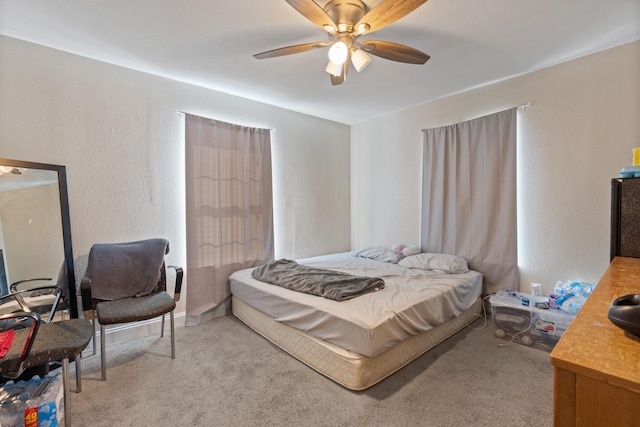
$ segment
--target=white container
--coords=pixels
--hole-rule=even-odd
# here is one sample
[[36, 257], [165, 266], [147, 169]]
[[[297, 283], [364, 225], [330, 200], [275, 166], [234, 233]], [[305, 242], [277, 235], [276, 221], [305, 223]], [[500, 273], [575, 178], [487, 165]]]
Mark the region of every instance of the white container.
[[541, 296], [542, 294], [542, 285], [537, 283], [531, 283], [531, 293], [535, 296]]

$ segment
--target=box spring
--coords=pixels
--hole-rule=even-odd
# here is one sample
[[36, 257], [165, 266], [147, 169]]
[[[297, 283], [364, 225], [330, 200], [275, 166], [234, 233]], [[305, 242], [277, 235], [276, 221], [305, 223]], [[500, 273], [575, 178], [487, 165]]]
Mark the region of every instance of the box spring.
[[234, 296], [232, 300], [232, 311], [235, 317], [280, 348], [318, 372], [350, 390], [364, 390], [374, 385], [402, 368], [429, 350], [465, 327], [479, 316], [482, 308], [482, 303], [479, 298], [469, 310], [445, 323], [407, 339], [378, 355], [371, 357], [363, 356], [350, 352], [274, 320], [265, 314], [243, 302]]

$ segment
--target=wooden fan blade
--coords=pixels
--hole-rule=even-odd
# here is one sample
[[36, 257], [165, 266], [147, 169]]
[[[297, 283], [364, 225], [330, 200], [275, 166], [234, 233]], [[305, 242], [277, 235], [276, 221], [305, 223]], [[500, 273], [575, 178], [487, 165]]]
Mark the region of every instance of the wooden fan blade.
[[[428, 0], [385, 0], [372, 9], [364, 16], [360, 20], [354, 27], [356, 30], [355, 36], [366, 34], [376, 31], [398, 20], [410, 13]], [[366, 25], [361, 27], [361, 23]]]
[[425, 64], [430, 58], [430, 56], [418, 50], [405, 45], [386, 41], [371, 40], [367, 40], [361, 43], [362, 46], [367, 53], [393, 61], [414, 64]]
[[[290, 5], [314, 24], [333, 34], [337, 33], [337, 26], [328, 14], [313, 0], [286, 0]], [[332, 31], [328, 30], [332, 28]]]
[[268, 51], [253, 55], [255, 58], [260, 59], [277, 57], [300, 53], [312, 50], [316, 48], [325, 47], [330, 43], [318, 42], [314, 42], [312, 43], [308, 43], [290, 46], [276, 49]]

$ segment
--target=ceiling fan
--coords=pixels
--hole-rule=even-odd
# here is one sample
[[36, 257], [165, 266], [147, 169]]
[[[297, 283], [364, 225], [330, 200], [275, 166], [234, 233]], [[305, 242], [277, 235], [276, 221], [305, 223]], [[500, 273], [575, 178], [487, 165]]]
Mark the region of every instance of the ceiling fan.
[[258, 59], [270, 58], [300, 53], [329, 46], [329, 61], [326, 70], [330, 75], [332, 85], [342, 84], [346, 79], [351, 61], [358, 72], [365, 68], [371, 60], [370, 54], [393, 61], [414, 64], [424, 64], [431, 56], [405, 45], [386, 41], [372, 40], [357, 41], [358, 37], [374, 32], [402, 18], [428, 0], [384, 0], [371, 10], [360, 0], [331, 0], [323, 8], [313, 0], [285, 0], [294, 8], [313, 23], [328, 32], [329, 42], [316, 42], [300, 44], [271, 50], [254, 55]]

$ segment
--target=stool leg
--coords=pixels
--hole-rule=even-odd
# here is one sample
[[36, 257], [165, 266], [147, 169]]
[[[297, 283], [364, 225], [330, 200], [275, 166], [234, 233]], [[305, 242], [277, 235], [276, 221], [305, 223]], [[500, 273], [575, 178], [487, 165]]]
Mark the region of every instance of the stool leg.
[[[170, 311], [170, 319], [171, 339], [171, 358], [175, 360], [175, 342], [174, 321], [174, 311]], [[164, 314], [163, 316], [163, 321], [164, 319]]]
[[106, 381], [106, 350], [105, 327], [101, 323], [100, 327], [101, 349], [101, 377], [102, 381]]
[[69, 384], [69, 379], [68, 375], [69, 369], [69, 359], [64, 357], [63, 362], [63, 389], [64, 409], [65, 427], [71, 427], [71, 423], [70, 414], [71, 414], [70, 407]]
[[165, 314], [162, 315], [161, 328], [161, 337], [165, 336], [164, 335], [165, 319]]
[[81, 360], [82, 356], [81, 352], [75, 356], [76, 378], [76, 393], [80, 393], [82, 391], [81, 376]]

